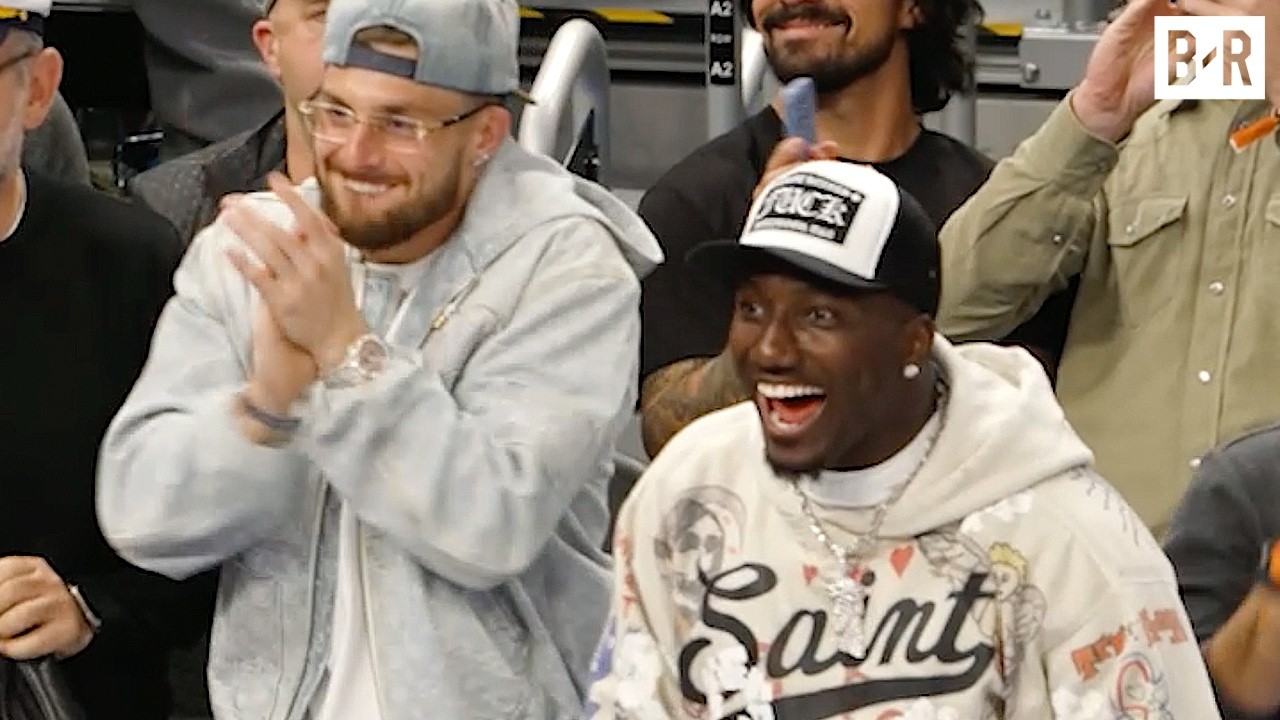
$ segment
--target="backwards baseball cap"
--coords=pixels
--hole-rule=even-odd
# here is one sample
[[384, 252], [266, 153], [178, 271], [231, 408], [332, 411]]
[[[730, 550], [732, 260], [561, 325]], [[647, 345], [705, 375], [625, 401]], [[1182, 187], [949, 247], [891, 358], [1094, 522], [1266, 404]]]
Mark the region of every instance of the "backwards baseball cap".
[[[521, 90], [518, 62], [519, 16], [515, 0], [333, 0], [328, 9], [324, 38], [323, 61], [329, 64], [377, 70], [427, 84], [479, 95], [516, 96], [530, 100]], [[363, 29], [386, 26], [404, 33], [416, 41], [418, 52], [416, 60], [382, 53], [355, 43], [355, 37]]]
[[43, 36], [45, 18], [51, 13], [52, 0], [0, 0], [0, 42], [7, 38], [9, 32], [14, 29], [24, 30]]
[[833, 284], [851, 289], [888, 292], [929, 316], [936, 315], [940, 292], [940, 250], [934, 226], [917, 201], [884, 175], [870, 166], [835, 160], [804, 162], [773, 179], [756, 197], [739, 241], [709, 242], [692, 250], [688, 260], [729, 282], [735, 282], [765, 259], [778, 260]]

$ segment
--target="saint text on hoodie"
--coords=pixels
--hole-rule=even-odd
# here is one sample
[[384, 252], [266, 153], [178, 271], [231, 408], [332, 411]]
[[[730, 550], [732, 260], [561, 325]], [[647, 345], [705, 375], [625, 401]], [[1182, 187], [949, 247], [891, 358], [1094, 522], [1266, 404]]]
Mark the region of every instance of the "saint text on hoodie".
[[[840, 570], [838, 561], [812, 534], [792, 477], [776, 472], [766, 460], [760, 413], [750, 401], [706, 416], [675, 437], [653, 463], [624, 506], [618, 523], [612, 620], [594, 662], [586, 712], [587, 720], [1133, 720], [1216, 720], [1220, 716], [1167, 559], [1124, 501], [1092, 468], [1092, 455], [1068, 425], [1038, 364], [1024, 351], [977, 344], [957, 347], [935, 335], [932, 353], [950, 392], [933, 452], [885, 516], [873, 550], [852, 571], [868, 592], [865, 653], [839, 650], [827, 580]], [[835, 542], [850, 546], [871, 522], [871, 508], [827, 507], [815, 502], [814, 510]]]

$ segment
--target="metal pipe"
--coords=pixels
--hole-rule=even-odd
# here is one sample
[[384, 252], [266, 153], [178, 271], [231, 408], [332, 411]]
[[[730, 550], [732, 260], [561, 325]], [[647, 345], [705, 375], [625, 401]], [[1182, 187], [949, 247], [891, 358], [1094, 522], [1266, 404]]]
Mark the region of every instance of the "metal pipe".
[[1063, 0], [1063, 19], [1068, 28], [1076, 29], [1082, 26], [1092, 25], [1106, 18], [1111, 6], [1115, 4], [1113, 0]]
[[[530, 93], [536, 102], [523, 109], [518, 135], [518, 143], [532, 152], [544, 154], [566, 163], [589, 114], [593, 119], [592, 127], [598, 148], [601, 176], [606, 177], [611, 151], [610, 122], [610, 78], [606, 46], [600, 31], [587, 20], [576, 18], [564, 23], [555, 33], [544, 56]], [[571, 132], [575, 135], [563, 157], [557, 154], [556, 143], [567, 112], [571, 114]]]
[[741, 36], [742, 78], [742, 105], [745, 113], [750, 111], [759, 100], [764, 89], [765, 79], [770, 70], [767, 57], [764, 49], [763, 36], [754, 29], [744, 27]]
[[[975, 79], [966, 90], [953, 95], [947, 104], [940, 112], [940, 125], [943, 132], [972, 147], [976, 145], [977, 90]], [[973, 20], [961, 30], [963, 45], [968, 56], [976, 60], [977, 48], [977, 26]]]

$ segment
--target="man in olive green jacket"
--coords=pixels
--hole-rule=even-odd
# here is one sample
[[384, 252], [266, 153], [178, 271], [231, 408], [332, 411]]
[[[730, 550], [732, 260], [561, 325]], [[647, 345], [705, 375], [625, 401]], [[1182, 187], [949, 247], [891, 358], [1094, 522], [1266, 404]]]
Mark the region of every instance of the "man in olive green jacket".
[[1057, 391], [1071, 421], [1096, 454], [1100, 472], [1113, 482], [1156, 535], [1162, 535], [1203, 451], [1280, 417], [1276, 366], [1280, 356], [1280, 185], [1280, 147], [1272, 133], [1236, 152], [1227, 143], [1231, 132], [1269, 115], [1280, 92], [1280, 3], [1275, 0], [1178, 0], [1181, 12], [1197, 15], [1267, 15], [1267, 101], [1154, 101], [1153, 16], [1175, 12], [1167, 0], [1132, 0], [1099, 39], [1082, 80], [1038, 131], [995, 169], [990, 179], [943, 228], [943, 297], [937, 325], [952, 340], [997, 339], [1034, 313], [1046, 297], [1079, 275], [1080, 286], [1058, 375]]

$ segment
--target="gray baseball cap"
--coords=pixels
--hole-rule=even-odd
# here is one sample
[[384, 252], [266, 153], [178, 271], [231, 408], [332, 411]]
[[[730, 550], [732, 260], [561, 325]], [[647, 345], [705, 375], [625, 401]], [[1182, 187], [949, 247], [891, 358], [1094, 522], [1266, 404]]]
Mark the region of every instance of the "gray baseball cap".
[[[328, 9], [322, 59], [328, 64], [382, 71], [421, 83], [479, 95], [516, 96], [527, 101], [532, 100], [521, 89], [518, 61], [519, 15], [516, 0], [333, 0]], [[355, 36], [363, 29], [386, 26], [404, 33], [416, 41], [419, 53], [415, 60], [382, 53], [354, 43]]]

